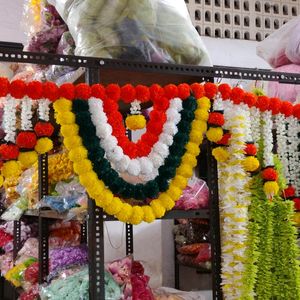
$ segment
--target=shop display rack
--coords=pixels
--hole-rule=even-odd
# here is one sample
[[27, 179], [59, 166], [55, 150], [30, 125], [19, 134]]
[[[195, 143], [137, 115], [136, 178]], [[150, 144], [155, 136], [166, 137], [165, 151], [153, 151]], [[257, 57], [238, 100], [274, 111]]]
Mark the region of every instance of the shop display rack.
[[[0, 43], [0, 61], [46, 65], [66, 65], [85, 69], [85, 81], [90, 84], [101, 82], [106, 83], [114, 82], [120, 84], [128, 83], [137, 84], [142, 83], [147, 85], [154, 83], [164, 84], [168, 83], [213, 81], [217, 78], [231, 78], [247, 80], [257, 80], [278, 81], [284, 83], [300, 84], [300, 75], [274, 72], [256, 69], [224, 67], [219, 66], [213, 67], [136, 62], [86, 57], [55, 55], [40, 53], [23, 52], [21, 47], [10, 45], [8, 49], [5, 44]], [[208, 218], [210, 225], [210, 238], [212, 253], [212, 268], [211, 273], [212, 281], [213, 299], [222, 299], [221, 284], [221, 255], [220, 226], [218, 200], [218, 187], [217, 164], [211, 153], [212, 145], [207, 142], [204, 146], [202, 157], [205, 156], [205, 167], [202, 163], [201, 172], [205, 168], [207, 184], [210, 190], [210, 209], [191, 211], [171, 211], [162, 219], [195, 218]], [[89, 251], [90, 300], [104, 300], [104, 222], [116, 220], [114, 218], [105, 214], [101, 208], [95, 206], [95, 202], [89, 199], [86, 220], [82, 226], [82, 242], [88, 243]], [[65, 215], [42, 209], [32, 211], [27, 211], [24, 217], [33, 217], [38, 219], [39, 229], [39, 282], [43, 283], [48, 273], [48, 226], [52, 219], [63, 219]], [[39, 159], [39, 197], [46, 195], [48, 190], [48, 167], [47, 155], [41, 155]], [[126, 254], [134, 253], [133, 232], [133, 226], [126, 223]], [[15, 221], [14, 256], [20, 249], [20, 221]], [[178, 268], [175, 266], [175, 280], [178, 287]], [[4, 299], [2, 293], [0, 299]]]

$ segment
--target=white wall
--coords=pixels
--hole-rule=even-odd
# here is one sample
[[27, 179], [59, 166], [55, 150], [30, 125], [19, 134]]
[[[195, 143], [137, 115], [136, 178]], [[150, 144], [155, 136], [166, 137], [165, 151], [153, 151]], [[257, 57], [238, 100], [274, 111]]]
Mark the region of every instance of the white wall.
[[[135, 235], [134, 243], [135, 253], [135, 257], [145, 262], [146, 267], [152, 275], [151, 281], [154, 286], [162, 285], [173, 285], [174, 256], [173, 251], [173, 240], [171, 230], [172, 226], [172, 222], [168, 221], [157, 221], [150, 225], [145, 224], [135, 227], [134, 231]], [[256, 55], [256, 42], [236, 40], [229, 40], [209, 38], [203, 38], [211, 56], [214, 65], [223, 65], [240, 67], [261, 68], [268, 68], [268, 65]], [[21, 29], [20, 24], [22, 13], [22, 0], [0, 0], [0, 40], [5, 41], [10, 41], [21, 42], [25, 41], [25, 37]], [[107, 232], [105, 232], [105, 258], [107, 261], [125, 255], [125, 238], [121, 244], [122, 236], [121, 238], [123, 224], [116, 222], [108, 222], [107, 226], [111, 242], [114, 246], [112, 248], [107, 237]], [[121, 248], [114, 249], [115, 246], [120, 246], [122, 244]]]

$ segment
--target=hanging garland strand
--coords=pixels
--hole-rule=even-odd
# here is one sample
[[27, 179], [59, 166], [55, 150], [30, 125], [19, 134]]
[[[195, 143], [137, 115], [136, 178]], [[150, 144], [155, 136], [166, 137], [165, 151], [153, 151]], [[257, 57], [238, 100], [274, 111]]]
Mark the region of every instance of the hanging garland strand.
[[[174, 138], [174, 142], [172, 146], [170, 146], [170, 154], [166, 159], [164, 165], [159, 168], [159, 174], [155, 179], [150, 181], [145, 184], [139, 184], [135, 185], [127, 182], [120, 177], [116, 171], [112, 169], [110, 163], [104, 156], [104, 150], [100, 145], [100, 141], [96, 134], [96, 130], [91, 120], [88, 103], [84, 100], [73, 100], [73, 112], [76, 116], [76, 122], [79, 127], [79, 133], [82, 139], [83, 144], [88, 151], [88, 158], [93, 164], [93, 168], [97, 175], [114, 194], [126, 199], [133, 198], [137, 200], [153, 199], [158, 196], [159, 193], [167, 190], [168, 186], [168, 180], [175, 176], [176, 168], [180, 165], [182, 157], [185, 152], [185, 146], [188, 142], [191, 128], [191, 123], [194, 118], [194, 112], [196, 108], [195, 98], [191, 97], [184, 101], [181, 121], [178, 125], [178, 131]], [[76, 148], [70, 155], [77, 155]]]

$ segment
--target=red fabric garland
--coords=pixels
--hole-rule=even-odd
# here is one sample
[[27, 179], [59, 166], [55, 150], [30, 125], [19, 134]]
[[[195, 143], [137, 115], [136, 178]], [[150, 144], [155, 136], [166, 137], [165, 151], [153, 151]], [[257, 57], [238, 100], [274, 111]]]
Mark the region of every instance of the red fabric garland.
[[258, 96], [256, 104], [256, 107], [260, 109], [261, 112], [264, 112], [269, 109], [270, 104], [270, 100], [269, 97], [265, 96]]
[[178, 97], [178, 90], [177, 86], [173, 84], [168, 84], [170, 85], [166, 85], [164, 88], [165, 95], [168, 99], [172, 99], [173, 98]]
[[251, 93], [248, 92], [244, 94], [243, 102], [249, 106], [250, 108], [254, 106], [256, 103], [257, 99], [255, 95]]
[[211, 99], [213, 99], [215, 96], [218, 90], [217, 86], [214, 83], [208, 82], [204, 84], [205, 96]]
[[136, 99], [136, 91], [132, 84], [127, 84], [121, 87], [121, 96], [120, 96], [124, 103], [130, 103]]
[[188, 84], [184, 83], [183, 84], [179, 84], [178, 87], [178, 97], [182, 99], [183, 100], [184, 100], [190, 96], [190, 86]]
[[294, 117], [298, 118], [299, 121], [300, 119], [300, 104], [296, 104], [293, 108], [293, 113]]
[[106, 93], [107, 97], [113, 100], [114, 101], [118, 102], [120, 99], [121, 91], [119, 85], [115, 84], [109, 84], [106, 88]]

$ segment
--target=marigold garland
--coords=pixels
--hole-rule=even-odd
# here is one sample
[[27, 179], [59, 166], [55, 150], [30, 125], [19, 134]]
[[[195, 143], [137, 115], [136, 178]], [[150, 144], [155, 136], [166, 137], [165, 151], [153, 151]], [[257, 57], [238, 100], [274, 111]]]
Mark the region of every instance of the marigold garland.
[[[181, 191], [184, 187], [185, 179], [181, 180], [181, 178], [191, 174], [193, 167], [185, 163], [178, 167], [174, 177], [171, 181], [169, 186], [170, 188], [165, 192], [161, 193], [157, 199], [151, 201], [150, 205], [143, 205], [141, 210], [136, 206], [132, 206], [123, 202], [119, 197], [114, 197], [111, 191], [107, 189], [101, 180], [97, 179], [93, 176], [92, 179], [93, 183], [87, 190], [90, 196], [95, 199], [97, 205], [101, 206], [105, 211], [113, 205], [115, 207], [114, 212], [116, 217], [124, 222], [129, 222], [133, 224], [137, 224], [142, 221], [149, 222], [153, 221], [155, 217], [160, 217], [164, 215], [165, 211], [170, 209], [174, 206], [176, 198], [180, 193], [177, 191]], [[70, 101], [61, 99], [60, 101], [54, 103], [54, 108], [57, 114], [58, 119], [63, 121], [63, 125], [75, 125], [74, 122], [70, 122], [69, 120], [65, 123], [61, 115], [67, 112], [70, 116], [72, 114], [71, 109], [72, 105]], [[186, 155], [191, 155], [195, 157], [199, 154], [199, 146], [203, 140], [199, 140], [198, 144], [190, 142], [186, 146], [186, 151], [183, 157], [184, 160]], [[198, 109], [203, 109], [208, 110], [211, 104], [205, 99], [197, 100]], [[68, 146], [70, 151], [74, 148], [71, 143]], [[80, 142], [80, 136], [73, 137]], [[203, 136], [204, 132], [198, 132], [198, 135]], [[80, 161], [72, 161], [78, 165], [82, 160]], [[75, 121], [75, 115], [70, 119]], [[91, 169], [89, 174], [95, 174]], [[198, 120], [196, 117], [192, 124]], [[176, 189], [176, 197], [173, 196], [175, 191]], [[180, 186], [176, 184], [180, 181]], [[137, 212], [137, 216], [133, 214]], [[194, 129], [190, 132], [192, 133]]]

